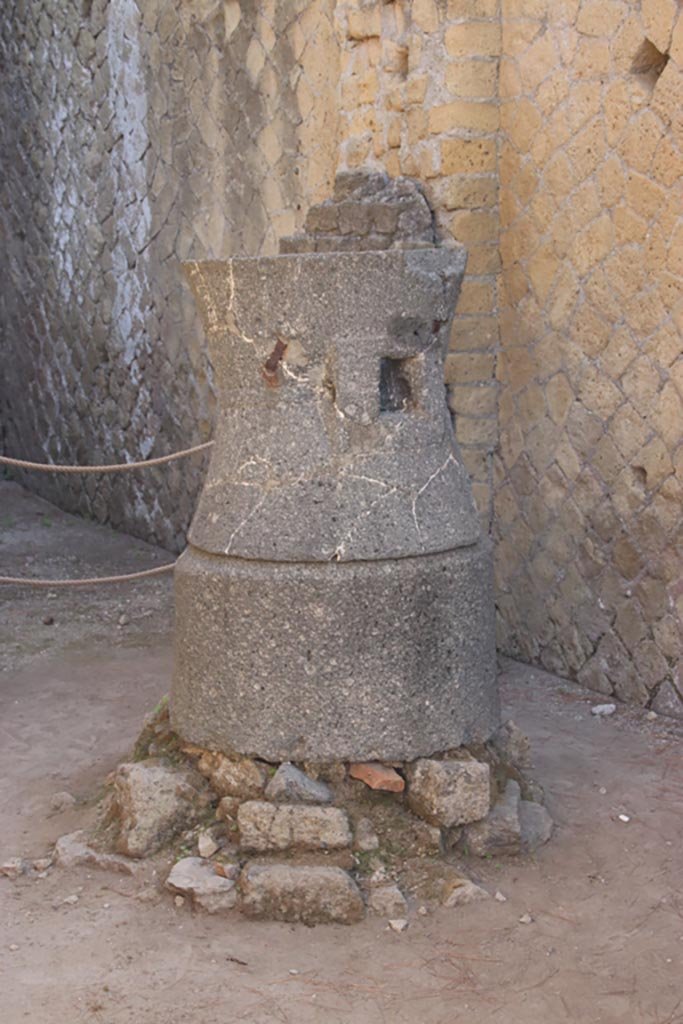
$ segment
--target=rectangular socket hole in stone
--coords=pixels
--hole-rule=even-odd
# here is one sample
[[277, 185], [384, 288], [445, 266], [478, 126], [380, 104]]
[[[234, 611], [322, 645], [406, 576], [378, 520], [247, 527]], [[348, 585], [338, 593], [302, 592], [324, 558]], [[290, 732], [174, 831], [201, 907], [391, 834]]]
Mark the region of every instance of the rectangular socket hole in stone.
[[404, 411], [413, 405], [410, 380], [408, 370], [409, 359], [397, 359], [389, 357], [383, 357], [380, 361], [379, 394], [379, 401], [380, 413], [400, 411]]

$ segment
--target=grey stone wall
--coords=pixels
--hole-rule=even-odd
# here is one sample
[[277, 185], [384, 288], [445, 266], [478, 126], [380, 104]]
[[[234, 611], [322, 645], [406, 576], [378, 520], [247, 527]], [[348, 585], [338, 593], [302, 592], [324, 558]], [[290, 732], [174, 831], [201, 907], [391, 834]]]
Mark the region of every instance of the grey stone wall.
[[[211, 435], [213, 395], [204, 338], [180, 271], [180, 260], [275, 253], [278, 238], [297, 229], [312, 197], [330, 190], [335, 167], [335, 46], [322, 61], [318, 56], [333, 39], [332, 0], [182, 0], [5, 0], [0, 18], [0, 260], [5, 271], [0, 301], [0, 422], [5, 453], [34, 460], [82, 463], [144, 459], [201, 442]], [[60, 505], [176, 549], [181, 547], [204, 469], [197, 457], [162, 468], [106, 477], [20, 476], [32, 489]], [[328, 149], [302, 144], [302, 134], [316, 132], [316, 122], [325, 126]]]

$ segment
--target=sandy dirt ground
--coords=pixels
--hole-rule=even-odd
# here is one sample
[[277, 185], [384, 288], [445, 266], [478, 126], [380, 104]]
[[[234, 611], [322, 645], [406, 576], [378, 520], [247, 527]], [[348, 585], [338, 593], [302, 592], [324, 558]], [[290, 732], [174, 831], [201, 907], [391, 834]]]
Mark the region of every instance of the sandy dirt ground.
[[[396, 935], [377, 917], [356, 926], [306, 927], [245, 922], [239, 915], [209, 917], [177, 906], [149, 871], [139, 879], [87, 869], [51, 869], [44, 878], [0, 879], [0, 1021], [4, 1024], [221, 1024], [489, 1024], [682, 1024], [683, 1012], [683, 730], [672, 721], [621, 707], [604, 721], [589, 713], [595, 696], [547, 674], [508, 661], [501, 676], [505, 708], [533, 738], [536, 767], [558, 826], [553, 840], [533, 858], [476, 863], [471, 873], [483, 886], [507, 898], [411, 917], [409, 929]], [[73, 593], [0, 589], [0, 858], [45, 856], [58, 836], [89, 823], [107, 772], [127, 756], [144, 715], [167, 689], [171, 666], [172, 606], [170, 578]], [[0, 483], [0, 573], [62, 576], [126, 571], [161, 563], [169, 556], [137, 541], [63, 514], [11, 484]], [[77, 806], [54, 812], [51, 799], [64, 790], [76, 796]]]

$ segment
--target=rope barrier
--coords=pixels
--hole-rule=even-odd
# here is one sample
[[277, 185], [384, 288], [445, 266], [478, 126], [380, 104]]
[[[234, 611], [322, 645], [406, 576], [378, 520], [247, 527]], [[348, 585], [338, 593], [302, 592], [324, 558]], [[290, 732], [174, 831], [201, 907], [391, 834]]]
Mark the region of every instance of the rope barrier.
[[[55, 464], [46, 464], [0, 456], [0, 463], [22, 469], [72, 474], [77, 473], [105, 473], [120, 472], [159, 465], [200, 452], [213, 446], [214, 440], [209, 441], [168, 455], [147, 460], [129, 463], [88, 466], [70, 466]], [[39, 588], [52, 588], [81, 587], [102, 584], [115, 584], [159, 575], [172, 571], [176, 563], [170, 564], [136, 572], [114, 576], [62, 580], [0, 576], [0, 585], [18, 585]]]
[[138, 572], [125, 572], [117, 577], [85, 577], [81, 580], [31, 580], [24, 577], [0, 577], [0, 585], [5, 584], [27, 587], [92, 587], [100, 583], [126, 583], [130, 580], [141, 580], [152, 575], [160, 575], [164, 572], [172, 572], [176, 563], [171, 561], [170, 565], [158, 565], [153, 569], [142, 569]]
[[19, 578], [0, 576], [0, 585], [21, 585], [40, 588], [57, 588], [89, 586], [103, 583], [107, 584], [124, 582], [163, 574], [173, 570], [176, 562], [169, 564], [137, 572], [107, 577], [99, 577], [76, 579], [43, 579]]
[[167, 455], [148, 460], [128, 463], [96, 465], [92, 466], [71, 466], [56, 464], [46, 464], [0, 456], [0, 463], [18, 468], [48, 472], [54, 472], [71, 474], [82, 473], [107, 473], [120, 472], [159, 465], [200, 452], [214, 445], [214, 441], [210, 440], [196, 446]]

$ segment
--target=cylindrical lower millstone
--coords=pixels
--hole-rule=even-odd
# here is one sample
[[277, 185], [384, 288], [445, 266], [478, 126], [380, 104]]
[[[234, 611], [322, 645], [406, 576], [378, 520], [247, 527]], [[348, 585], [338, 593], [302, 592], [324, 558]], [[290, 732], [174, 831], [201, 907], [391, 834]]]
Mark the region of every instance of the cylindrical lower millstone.
[[208, 554], [190, 547], [180, 559], [175, 574], [176, 618], [176, 662], [171, 704], [173, 722], [185, 739], [202, 746], [244, 753], [275, 762], [290, 760], [407, 760], [488, 738], [500, 722], [494, 660], [492, 587], [488, 544], [480, 543], [456, 550], [424, 556], [370, 562], [292, 563], [257, 562]]

